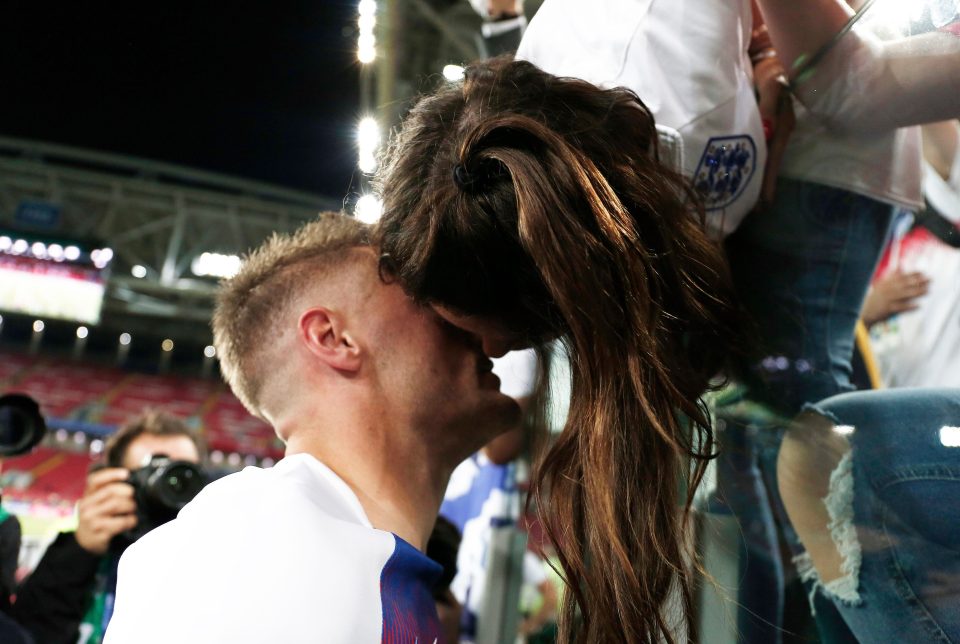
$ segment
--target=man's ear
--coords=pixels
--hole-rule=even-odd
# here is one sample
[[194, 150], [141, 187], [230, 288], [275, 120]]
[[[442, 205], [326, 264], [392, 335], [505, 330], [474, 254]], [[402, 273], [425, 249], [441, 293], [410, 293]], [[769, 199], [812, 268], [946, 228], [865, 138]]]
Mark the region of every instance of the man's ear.
[[351, 332], [346, 329], [344, 317], [323, 307], [314, 307], [304, 312], [299, 319], [299, 334], [301, 340], [311, 353], [332, 368], [341, 371], [355, 372], [359, 370], [361, 362], [361, 351]]

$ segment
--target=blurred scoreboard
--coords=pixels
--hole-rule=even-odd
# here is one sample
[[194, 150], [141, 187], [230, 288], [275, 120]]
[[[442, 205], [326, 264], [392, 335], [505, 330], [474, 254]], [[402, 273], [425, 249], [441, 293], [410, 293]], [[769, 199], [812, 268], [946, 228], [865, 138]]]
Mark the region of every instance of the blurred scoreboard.
[[113, 254], [110, 248], [93, 248], [93, 245], [13, 231], [0, 230], [0, 310], [45, 318], [69, 320], [90, 324], [99, 323], [105, 293], [109, 267]]

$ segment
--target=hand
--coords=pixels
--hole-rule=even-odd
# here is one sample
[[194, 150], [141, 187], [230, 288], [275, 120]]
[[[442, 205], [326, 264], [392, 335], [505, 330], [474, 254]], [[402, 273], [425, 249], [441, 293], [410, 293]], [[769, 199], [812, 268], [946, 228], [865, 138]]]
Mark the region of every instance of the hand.
[[869, 327], [898, 313], [914, 310], [918, 308], [916, 300], [928, 292], [930, 279], [919, 272], [903, 273], [899, 271], [895, 271], [878, 279], [868, 293], [862, 309], [861, 316], [865, 324]]
[[79, 545], [92, 554], [101, 555], [106, 552], [113, 537], [134, 527], [137, 523], [135, 502], [133, 496], [133, 487], [126, 482], [129, 476], [129, 471], [122, 468], [108, 468], [97, 471], [88, 477], [86, 489], [78, 505], [79, 522], [75, 537]]
[[774, 200], [777, 175], [791, 134], [795, 125], [795, 116], [792, 105], [792, 100], [785, 84], [784, 69], [776, 56], [759, 61], [754, 67], [754, 78], [758, 99], [758, 106], [767, 143], [767, 159], [764, 171], [760, 200], [762, 205], [769, 206]]
[[513, 17], [518, 16], [523, 13], [522, 0], [489, 0], [488, 5], [488, 13], [491, 19], [498, 19], [508, 17]]

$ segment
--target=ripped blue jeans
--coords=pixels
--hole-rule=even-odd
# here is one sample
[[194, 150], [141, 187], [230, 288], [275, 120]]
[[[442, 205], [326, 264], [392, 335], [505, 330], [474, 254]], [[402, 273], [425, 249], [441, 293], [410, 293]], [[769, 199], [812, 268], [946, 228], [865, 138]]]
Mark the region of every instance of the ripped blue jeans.
[[[775, 515], [786, 533], [790, 529], [775, 501], [777, 451], [784, 426], [803, 406], [852, 389], [850, 381], [854, 330], [860, 307], [889, 229], [894, 207], [860, 195], [823, 185], [780, 178], [775, 201], [769, 211], [752, 213], [726, 242], [735, 284], [743, 305], [757, 325], [748, 333], [757, 350], [741, 368], [740, 380], [747, 386], [746, 400], [784, 420], [754, 422], [754, 413], [718, 409], [718, 415], [726, 419], [726, 431], [720, 432], [721, 452], [718, 462], [718, 484], [721, 497], [739, 521], [744, 535], [739, 596], [741, 641], [750, 644], [778, 644], [783, 636], [784, 583], [794, 571], [782, 567]], [[853, 641], [837, 616], [826, 607], [816, 615], [822, 639], [833, 644]]]
[[[801, 575], [815, 594], [832, 602], [850, 629], [861, 642], [935, 643], [960, 642], [960, 389], [895, 389], [840, 394], [807, 408], [832, 421], [832, 430], [845, 437], [849, 447], [830, 474], [828, 492], [821, 501], [830, 518], [824, 529], [839, 554], [841, 575], [823, 584], [808, 552], [794, 558]], [[803, 427], [794, 427], [790, 432], [804, 432]], [[790, 489], [783, 489], [785, 499]]]

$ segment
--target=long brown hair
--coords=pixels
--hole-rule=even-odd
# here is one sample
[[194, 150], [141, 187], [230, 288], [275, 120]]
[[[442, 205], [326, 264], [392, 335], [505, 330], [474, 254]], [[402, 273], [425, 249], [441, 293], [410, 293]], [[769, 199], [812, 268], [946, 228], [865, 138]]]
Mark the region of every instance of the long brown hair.
[[701, 203], [685, 179], [659, 161], [653, 116], [636, 95], [624, 89], [601, 90], [583, 81], [553, 77], [530, 64], [502, 58], [469, 66], [463, 83], [449, 84], [414, 106], [390, 148], [379, 182], [385, 215], [376, 234], [389, 269], [415, 297], [477, 315], [494, 316], [535, 343], [559, 335], [567, 345], [572, 369], [571, 405], [565, 428], [536, 469], [532, 489], [543, 524], [556, 549], [568, 588], [561, 613], [560, 640], [596, 642], [673, 642], [679, 625], [671, 622], [666, 598], [678, 589], [690, 616], [692, 603], [683, 531], [693, 493], [713, 448], [713, 434], [699, 398], [721, 366], [731, 325], [731, 289], [721, 251], [705, 232]]

